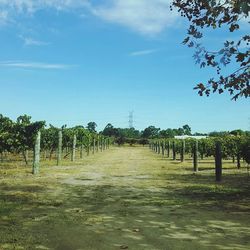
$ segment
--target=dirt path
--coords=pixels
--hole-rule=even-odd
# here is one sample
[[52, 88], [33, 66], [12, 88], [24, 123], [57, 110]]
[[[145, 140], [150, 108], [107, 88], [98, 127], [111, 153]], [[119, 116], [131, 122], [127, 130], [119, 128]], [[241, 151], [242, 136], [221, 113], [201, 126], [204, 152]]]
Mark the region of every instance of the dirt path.
[[183, 164], [165, 159], [150, 152], [147, 148], [137, 147], [127, 147], [123, 148], [115, 148], [88, 158], [72, 167], [44, 167], [40, 176], [34, 179], [28, 174], [16, 173], [15, 177], [8, 175], [0, 180], [2, 190], [0, 208], [0, 249], [54, 249], [63, 250], [98, 249], [102, 250], [109, 249], [191, 249], [235, 249], [244, 250], [250, 247], [250, 223], [249, 195], [246, 190], [234, 185], [231, 179], [222, 186], [215, 186], [210, 174], [205, 171], [199, 175], [193, 175], [191, 169], [191, 161]]

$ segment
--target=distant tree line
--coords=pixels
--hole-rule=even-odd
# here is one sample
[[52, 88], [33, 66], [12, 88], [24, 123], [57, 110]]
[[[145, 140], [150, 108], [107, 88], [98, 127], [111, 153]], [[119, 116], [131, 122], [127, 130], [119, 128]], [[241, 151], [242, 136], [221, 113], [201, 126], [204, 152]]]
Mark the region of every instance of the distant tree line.
[[114, 127], [111, 123], [108, 123], [104, 129], [104, 130], [100, 132], [102, 135], [115, 138], [115, 142], [120, 145], [126, 143], [132, 144], [138, 143], [143, 145], [148, 144], [149, 140], [154, 139], [170, 139], [176, 136], [187, 135], [199, 136], [220, 137], [224, 137], [232, 135], [237, 136], [250, 136], [250, 132], [241, 130], [240, 129], [231, 131], [215, 131], [208, 133], [192, 133], [191, 127], [187, 124], [179, 128], [173, 128], [161, 129], [154, 126], [149, 126], [141, 131], [137, 130], [134, 128], [118, 128]]

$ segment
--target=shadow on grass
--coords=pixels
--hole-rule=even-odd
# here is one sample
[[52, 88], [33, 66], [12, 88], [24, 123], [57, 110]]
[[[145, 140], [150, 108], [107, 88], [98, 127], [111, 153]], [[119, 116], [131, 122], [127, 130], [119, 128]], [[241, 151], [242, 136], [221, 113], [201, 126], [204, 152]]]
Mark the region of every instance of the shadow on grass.
[[[206, 171], [208, 170], [215, 171], [215, 167], [205, 167], [200, 165], [202, 164], [199, 164], [199, 172], [202, 171]], [[227, 167], [223, 167], [223, 170], [229, 170], [233, 171], [237, 170], [237, 168]], [[191, 167], [185, 167], [185, 170], [188, 170], [193, 171], [193, 168]]]
[[[232, 202], [236, 205], [250, 197], [247, 186], [243, 187], [237, 182], [241, 179], [233, 176], [223, 186], [211, 184], [211, 176], [169, 174], [161, 177], [171, 180], [175, 180], [178, 185], [170, 186], [156, 190], [148, 188], [123, 187], [115, 185], [106, 185], [80, 186], [64, 185], [64, 190], [57, 198], [61, 202], [57, 204], [55, 199], [46, 192], [46, 187], [21, 185], [4, 186], [0, 187], [4, 192], [0, 197], [1, 207], [8, 207], [11, 203], [13, 207], [10, 214], [5, 210], [1, 210], [0, 247], [6, 246], [24, 247], [24, 249], [38, 249], [42, 247], [46, 249], [119, 249], [125, 248], [136, 249], [247, 249], [250, 243], [249, 214], [249, 206], [231, 206]], [[20, 193], [14, 195], [15, 191]]]
[[[222, 184], [215, 184], [213, 175], [209, 173], [201, 173], [193, 174], [190, 166], [190, 172], [184, 174], [178, 171], [180, 162], [171, 163], [160, 157], [153, 167], [152, 172], [125, 176], [127, 173], [121, 172], [107, 179], [100, 175], [93, 174], [76, 176], [71, 177], [75, 180], [68, 184], [51, 179], [50, 187], [43, 185], [42, 180], [34, 179], [38, 183], [33, 185], [16, 184], [14, 179], [11, 185], [5, 184], [0, 185], [0, 249], [56, 249], [60, 250], [93, 249], [133, 249], [137, 250], [166, 249], [229, 249], [248, 250], [250, 245], [249, 180], [242, 175], [228, 175], [223, 178]], [[169, 166], [166, 166], [163, 161], [169, 162]]]

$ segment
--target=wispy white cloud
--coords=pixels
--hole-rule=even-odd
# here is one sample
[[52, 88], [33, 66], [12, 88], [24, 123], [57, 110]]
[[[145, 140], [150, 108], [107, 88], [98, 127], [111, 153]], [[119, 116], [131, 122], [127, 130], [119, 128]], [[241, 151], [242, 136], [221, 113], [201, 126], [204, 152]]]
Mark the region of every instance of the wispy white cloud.
[[169, 7], [172, 0], [103, 0], [99, 2], [90, 0], [0, 0], [0, 22], [9, 18], [24, 14], [31, 15], [40, 10], [49, 9], [53, 9], [57, 11], [72, 11], [80, 16], [88, 12], [104, 21], [121, 25], [135, 31], [145, 35], [155, 35], [160, 33], [167, 28], [174, 25], [178, 16], [175, 12], [171, 12]]
[[5, 10], [0, 10], [0, 25], [2, 25], [6, 24], [6, 23], [8, 19], [8, 12]]
[[157, 49], [153, 49], [149, 50], [143, 50], [131, 52], [131, 53], [128, 55], [133, 57], [136, 56], [143, 56], [147, 55], [152, 54], [158, 51]]
[[53, 8], [57, 10], [65, 10], [77, 8], [82, 7], [87, 7], [89, 4], [89, 0], [0, 0], [0, 6], [2, 9], [6, 9], [9, 11], [13, 10], [14, 11], [20, 13], [22, 12], [33, 13], [39, 10], [47, 8]]
[[77, 10], [80, 8], [88, 8], [90, 5], [89, 0], [0, 0], [0, 25], [3, 24], [9, 23], [14, 18], [20, 15], [24, 14], [28, 15], [32, 15], [36, 12], [40, 10], [49, 9], [53, 9], [57, 11], [70, 11]]
[[69, 69], [76, 66], [76, 65], [58, 64], [54, 64], [38, 62], [34, 62], [18, 61], [0, 61], [0, 67], [20, 68], [33, 69], [39, 69], [58, 70], [62, 70]]
[[46, 46], [50, 44], [50, 43], [34, 39], [30, 37], [28, 37], [20, 36], [20, 37], [23, 41], [25, 46]]
[[111, 0], [108, 4], [97, 7], [93, 9], [93, 14], [104, 20], [122, 25], [127, 27], [137, 32], [148, 35], [153, 35], [157, 34], [161, 32], [166, 28], [173, 25], [176, 21], [178, 15], [174, 12], [171, 12], [169, 7], [171, 0], [125, 0]]

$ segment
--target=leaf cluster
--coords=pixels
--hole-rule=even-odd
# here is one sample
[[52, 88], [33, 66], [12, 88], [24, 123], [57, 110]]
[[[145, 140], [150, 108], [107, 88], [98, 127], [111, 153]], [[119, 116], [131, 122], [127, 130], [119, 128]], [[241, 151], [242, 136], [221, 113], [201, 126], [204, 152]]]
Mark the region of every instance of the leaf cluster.
[[[218, 78], [210, 78], [207, 83], [198, 83], [194, 89], [198, 90], [199, 95], [209, 95], [216, 92], [220, 94], [226, 91], [226, 90], [233, 96], [232, 99], [237, 100], [238, 97], [250, 97], [250, 87], [249, 83], [250, 75], [250, 52], [249, 50], [250, 38], [249, 34], [245, 34], [237, 39], [229, 41], [225, 41], [222, 48], [217, 51], [209, 51], [197, 41], [203, 37], [203, 28], [210, 28], [214, 29], [226, 27], [230, 33], [240, 30], [242, 22], [249, 22], [250, 1], [246, 0], [202, 0], [174, 0], [172, 4], [171, 9], [175, 7], [181, 15], [189, 20], [190, 24], [187, 32], [188, 36], [184, 39], [183, 44], [195, 49], [194, 58], [196, 63], [200, 65], [201, 68], [208, 67], [216, 67]], [[226, 66], [232, 62], [236, 62], [237, 68], [232, 73], [224, 76], [221, 72], [222, 66]]]

